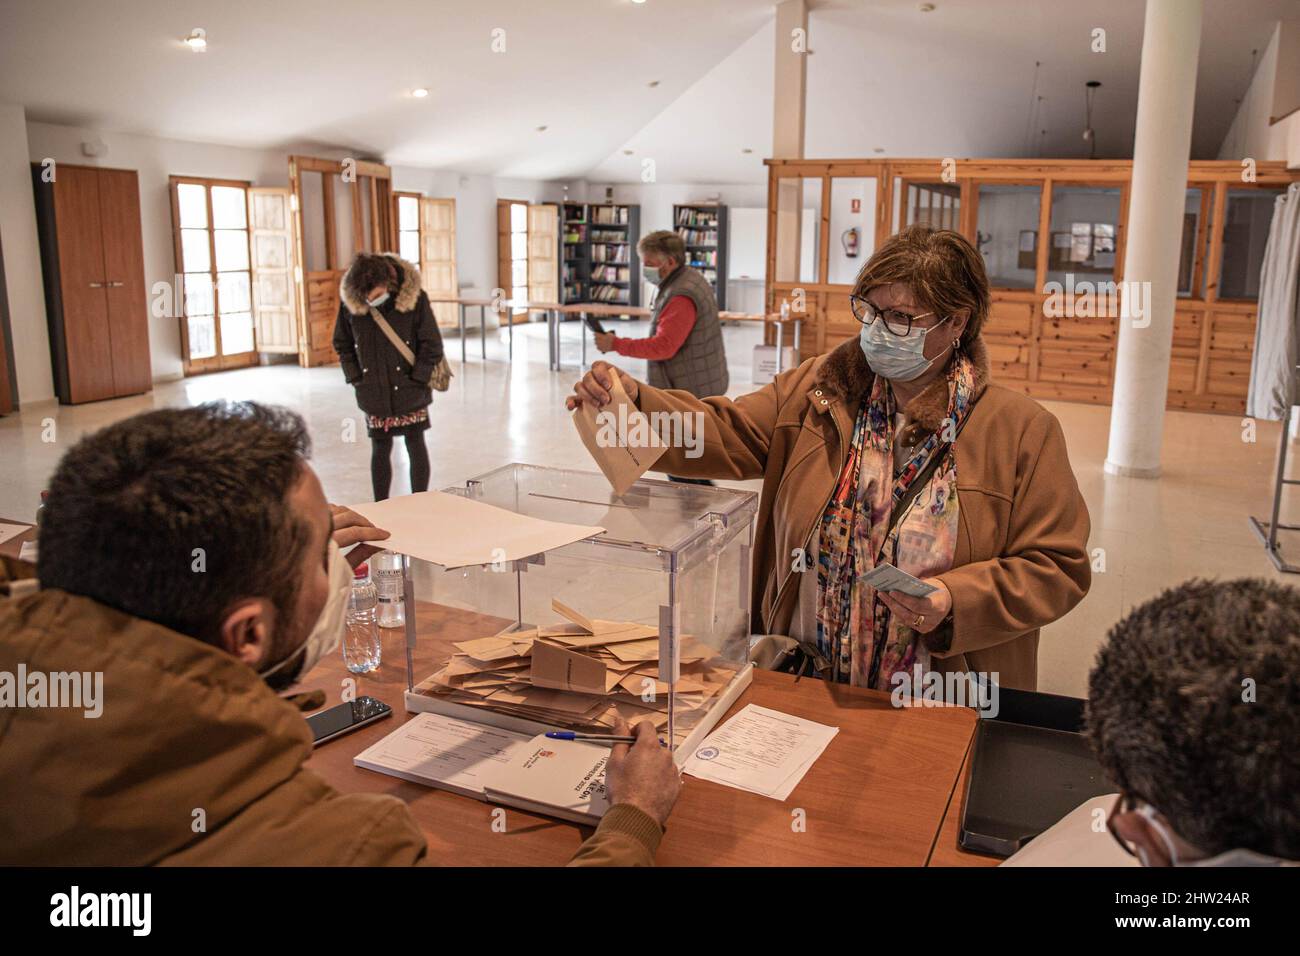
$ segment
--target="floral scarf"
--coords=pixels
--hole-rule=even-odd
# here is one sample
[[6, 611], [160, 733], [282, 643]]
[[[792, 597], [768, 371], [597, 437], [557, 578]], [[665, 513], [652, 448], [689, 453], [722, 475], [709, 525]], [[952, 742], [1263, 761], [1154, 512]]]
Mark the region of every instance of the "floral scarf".
[[906, 493], [949, 433], [953, 435], [973, 405], [975, 369], [969, 357], [959, 350], [947, 369], [949, 400], [944, 427], [929, 436], [896, 471], [894, 465], [895, 403], [887, 382], [878, 375], [856, 418], [849, 454], [822, 519], [818, 567], [817, 631], [819, 648], [833, 663], [835, 681], [890, 691], [893, 673], [910, 671], [915, 664], [929, 670], [929, 652], [909, 624], [895, 620], [874, 589], [859, 580], [879, 563], [889, 563], [921, 579], [950, 570], [955, 552], [958, 524], [955, 454], [952, 445], [892, 531], [886, 536], [893, 507]]

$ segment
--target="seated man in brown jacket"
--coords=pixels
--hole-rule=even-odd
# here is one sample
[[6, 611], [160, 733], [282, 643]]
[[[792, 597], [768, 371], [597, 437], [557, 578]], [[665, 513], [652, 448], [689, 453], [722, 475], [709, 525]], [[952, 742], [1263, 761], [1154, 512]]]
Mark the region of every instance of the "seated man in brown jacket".
[[[82, 692], [75, 706], [0, 706], [0, 865], [406, 865], [429, 861], [425, 840], [402, 801], [380, 794], [340, 794], [304, 767], [313, 743], [302, 713], [277, 695], [339, 641], [340, 607], [352, 577], [338, 547], [387, 536], [344, 509], [331, 509], [306, 458], [310, 444], [301, 419], [287, 411], [248, 403], [147, 412], [104, 429], [73, 446], [57, 467], [41, 522], [38, 574], [42, 591], [0, 602], [0, 672], [69, 676]], [[614, 748], [607, 775], [613, 806], [571, 862], [612, 865], [650, 864], [680, 785], [675, 767], [648, 724], [639, 726], [636, 745]]]

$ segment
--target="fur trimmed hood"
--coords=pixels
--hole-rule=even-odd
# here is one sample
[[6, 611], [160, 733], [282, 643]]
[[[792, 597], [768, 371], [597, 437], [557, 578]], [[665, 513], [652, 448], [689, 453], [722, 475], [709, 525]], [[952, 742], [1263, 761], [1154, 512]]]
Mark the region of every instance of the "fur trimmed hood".
[[[421, 289], [420, 275], [415, 265], [393, 253], [381, 253], [384, 257], [388, 258], [397, 269], [399, 278], [397, 291], [394, 296], [394, 308], [400, 312], [409, 312], [413, 310], [418, 300]], [[340, 285], [340, 299], [350, 313], [357, 316], [366, 315], [370, 312], [366, 300], [368, 289], [359, 289], [355, 287], [353, 268], [350, 268], [343, 278]]]
[[[818, 386], [848, 402], [857, 402], [870, 393], [875, 376], [867, 362], [857, 337], [853, 337], [828, 354], [816, 373]], [[931, 434], [940, 428], [947, 413], [948, 399], [946, 377], [938, 377], [902, 409], [907, 423], [901, 436], [904, 442], [914, 443], [921, 434]], [[989, 383], [989, 364], [987, 350], [981, 338], [976, 336], [965, 344], [965, 349], [974, 366], [974, 399], [978, 400]]]

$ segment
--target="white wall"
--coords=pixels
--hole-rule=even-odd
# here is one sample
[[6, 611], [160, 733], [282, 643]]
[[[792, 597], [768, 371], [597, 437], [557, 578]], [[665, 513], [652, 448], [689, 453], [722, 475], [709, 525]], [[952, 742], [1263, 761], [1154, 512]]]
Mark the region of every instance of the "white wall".
[[[138, 170], [139, 176], [146, 289], [159, 281], [171, 281], [175, 269], [168, 176], [184, 175], [245, 180], [260, 186], [283, 186], [288, 184], [288, 156], [295, 153], [332, 158], [350, 156], [349, 151], [305, 144], [265, 150], [223, 146], [136, 135], [103, 133], [90, 129], [24, 121], [21, 107], [5, 107], [0, 116], [0, 215], [14, 329], [14, 351], [19, 370], [20, 399], [31, 401], [54, 396], [41, 286], [29, 163], [51, 158], [63, 163]], [[549, 184], [411, 167], [393, 167], [393, 188], [457, 199], [457, 252], [460, 283], [485, 291], [496, 287], [496, 201], [497, 197], [536, 201], [545, 198]], [[153, 380], [178, 378], [183, 370], [179, 321], [171, 317], [150, 317], [150, 342]], [[99, 139], [108, 146], [107, 155], [96, 160], [81, 155], [81, 142]]]
[[[1300, 111], [1275, 124], [1269, 125], [1269, 117], [1274, 104], [1275, 81], [1279, 73], [1279, 60], [1283, 23], [1279, 22], [1258, 64], [1254, 76], [1218, 153], [1220, 160], [1238, 160], [1249, 157], [1258, 160], [1285, 160], [1289, 168], [1300, 168]], [[1298, 68], [1295, 63], [1281, 64], [1281, 72], [1288, 77]]]
[[0, 241], [3, 245], [4, 264], [19, 401], [25, 404], [53, 399], [54, 393], [35, 214], [35, 207], [28, 152], [28, 134], [24, 108], [13, 105], [0, 105]]

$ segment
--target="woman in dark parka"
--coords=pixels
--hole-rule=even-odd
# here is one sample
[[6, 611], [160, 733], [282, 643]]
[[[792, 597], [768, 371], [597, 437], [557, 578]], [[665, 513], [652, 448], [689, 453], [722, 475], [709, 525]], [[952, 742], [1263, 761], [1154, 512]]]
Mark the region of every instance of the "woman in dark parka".
[[[347, 382], [355, 388], [357, 403], [366, 416], [368, 434], [372, 443], [371, 472], [375, 501], [388, 498], [392, 475], [391, 454], [394, 436], [402, 436], [408, 452], [412, 492], [427, 491], [431, 469], [423, 434], [429, 427], [428, 408], [432, 401], [431, 378], [444, 353], [442, 340], [428, 299], [415, 266], [393, 254], [357, 254], [340, 286], [340, 306], [332, 340]], [[408, 362], [371, 317], [372, 308], [381, 315], [414, 356], [414, 364]]]

